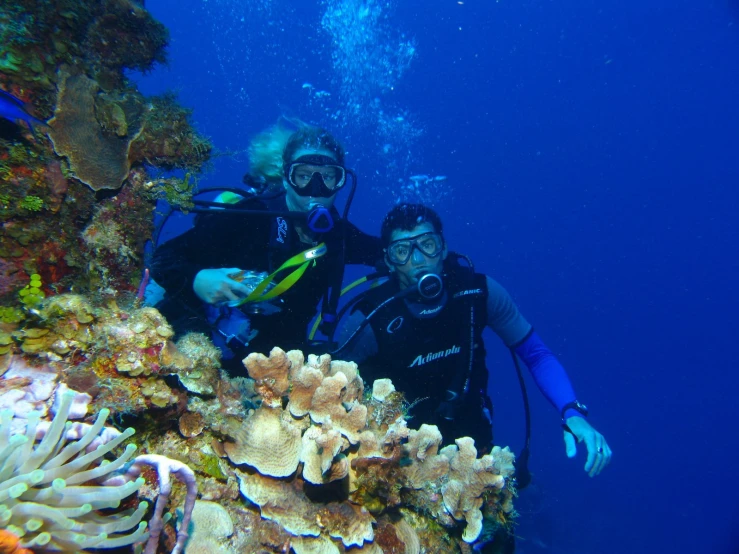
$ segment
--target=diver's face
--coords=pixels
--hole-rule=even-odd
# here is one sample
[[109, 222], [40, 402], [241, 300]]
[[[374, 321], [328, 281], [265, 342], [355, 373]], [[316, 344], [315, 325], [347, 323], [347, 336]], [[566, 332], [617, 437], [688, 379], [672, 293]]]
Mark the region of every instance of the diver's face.
[[[315, 206], [320, 205], [329, 208], [334, 204], [335, 195], [327, 197], [300, 196], [287, 181], [283, 175], [283, 185], [286, 191], [286, 200], [289, 211], [309, 212]], [[291, 161], [297, 160], [299, 158], [306, 155], [320, 155], [327, 156], [335, 160], [335, 154], [330, 151], [322, 149], [317, 150], [313, 149], [299, 149], [293, 155]]]
[[[424, 274], [430, 273], [441, 274], [443, 266], [443, 262], [446, 258], [448, 253], [446, 244], [444, 244], [440, 254], [433, 256], [429, 256], [417, 247], [411, 247], [412, 251], [407, 262], [401, 265], [391, 264], [386, 253], [385, 261], [391, 272], [395, 272], [398, 277], [399, 283], [403, 289], [416, 284], [419, 278]], [[399, 241], [416, 238], [427, 233], [434, 233], [435, 229], [431, 223], [424, 222], [409, 231], [403, 230], [396, 230], [392, 232], [390, 239], [390, 244]]]

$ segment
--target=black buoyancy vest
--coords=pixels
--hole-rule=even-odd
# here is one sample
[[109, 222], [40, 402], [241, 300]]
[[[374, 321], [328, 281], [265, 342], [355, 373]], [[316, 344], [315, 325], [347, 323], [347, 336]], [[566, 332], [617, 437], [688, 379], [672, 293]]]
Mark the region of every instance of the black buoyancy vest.
[[[485, 349], [481, 336], [487, 321], [486, 305], [488, 293], [485, 275], [476, 273], [455, 263], [445, 265], [444, 282], [447, 301], [433, 317], [421, 318], [414, 316], [403, 298], [396, 299], [380, 309], [369, 321], [378, 345], [378, 353], [362, 365], [362, 376], [369, 383], [379, 378], [391, 378], [396, 389], [403, 392], [409, 401], [422, 398], [430, 398], [423, 404], [435, 406], [444, 399], [447, 389], [462, 395], [474, 389], [487, 390], [487, 371], [485, 365]], [[367, 314], [392, 295], [398, 285], [391, 281], [370, 291], [358, 304], [358, 309]], [[432, 303], [429, 310], [437, 309]]]

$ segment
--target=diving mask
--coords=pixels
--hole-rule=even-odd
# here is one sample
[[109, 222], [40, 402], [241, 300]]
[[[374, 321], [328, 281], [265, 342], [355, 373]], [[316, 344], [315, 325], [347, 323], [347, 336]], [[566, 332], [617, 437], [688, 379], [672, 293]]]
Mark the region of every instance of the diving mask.
[[428, 232], [412, 237], [398, 240], [391, 242], [385, 250], [389, 263], [397, 266], [407, 264], [413, 254], [414, 249], [418, 249], [421, 253], [430, 258], [434, 258], [440, 255], [444, 246], [444, 242], [443, 238], [439, 233], [433, 232]]
[[288, 182], [299, 196], [305, 196], [329, 198], [337, 193], [346, 183], [346, 170], [329, 156], [313, 154], [301, 156], [285, 167], [285, 176]]

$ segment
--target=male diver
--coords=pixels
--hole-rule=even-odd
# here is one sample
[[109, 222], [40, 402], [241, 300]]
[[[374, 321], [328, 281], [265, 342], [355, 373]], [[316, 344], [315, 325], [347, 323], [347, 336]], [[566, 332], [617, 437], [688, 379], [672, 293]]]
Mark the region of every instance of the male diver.
[[365, 293], [342, 322], [337, 333], [337, 358], [355, 361], [360, 365], [363, 378], [370, 384], [377, 378], [389, 377], [412, 404], [410, 414], [415, 421], [437, 425], [446, 441], [466, 435], [472, 437], [479, 451], [489, 450], [492, 440], [492, 408], [488, 393], [488, 376], [482, 332], [488, 326], [524, 361], [539, 388], [561, 416], [567, 456], [575, 457], [577, 443], [584, 443], [587, 451], [585, 470], [591, 477], [599, 474], [610, 462], [612, 453], [604, 437], [587, 422], [587, 408], [578, 401], [564, 368], [521, 314], [507, 291], [489, 276], [474, 272], [470, 264], [462, 264], [463, 257], [449, 252], [443, 236], [441, 219], [432, 209], [418, 204], [399, 204], [388, 213], [382, 224], [381, 235], [385, 262], [392, 276], [389, 280]]
[[322, 297], [322, 321], [331, 324], [343, 276], [344, 264], [374, 265], [382, 255], [379, 240], [364, 233], [345, 219], [349, 201], [342, 218], [333, 204], [337, 194], [352, 177], [352, 194], [356, 178], [344, 165], [344, 148], [324, 129], [303, 125], [288, 138], [282, 153], [283, 187], [278, 194], [255, 196], [231, 196], [235, 203], [198, 202], [211, 207], [200, 212], [193, 228], [158, 247], [152, 262], [152, 275], [166, 291], [165, 299], [157, 306], [178, 332], [191, 331], [211, 332], [214, 340], [224, 353], [224, 366], [235, 374], [246, 374], [240, 360], [252, 351], [269, 352], [275, 345], [287, 350], [295, 348], [305, 349], [307, 327]]

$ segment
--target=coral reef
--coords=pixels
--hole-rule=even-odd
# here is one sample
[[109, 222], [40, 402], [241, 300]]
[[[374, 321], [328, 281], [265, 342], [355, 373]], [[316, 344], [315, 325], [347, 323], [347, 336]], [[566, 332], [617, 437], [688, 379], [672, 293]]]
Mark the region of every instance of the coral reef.
[[70, 75], [66, 69], [62, 69], [58, 81], [58, 94], [54, 116], [49, 122], [51, 129], [49, 134], [56, 153], [67, 158], [70, 166], [70, 175], [87, 185], [95, 191], [103, 189], [119, 189], [130, 171], [129, 148], [132, 140], [137, 138], [142, 129], [140, 109], [135, 122], [127, 122], [132, 116], [126, 117], [117, 103], [119, 117], [125, 127], [121, 131], [121, 125], [112, 132], [106, 132], [97, 120], [95, 103], [100, 87], [97, 82], [84, 75]]
[[[41, 274], [46, 295], [69, 290], [108, 297], [135, 292], [143, 267], [145, 243], [153, 236], [152, 217], [157, 200], [165, 199], [177, 207], [189, 208], [199, 172], [205, 167], [213, 146], [193, 128], [189, 111], [179, 106], [172, 94], [146, 99], [125, 76], [124, 69], [145, 71], [166, 60], [167, 31], [135, 0], [36, 2], [23, 0], [0, 7], [0, 88], [27, 103], [29, 115], [42, 120], [53, 117], [47, 126], [37, 124], [34, 131], [2, 119], [0, 124], [0, 306], [9, 310], [17, 306], [13, 295], [28, 282], [30, 274]], [[164, 173], [174, 170], [187, 170], [188, 178]]]
[[[481, 534], [484, 518], [505, 525], [512, 513], [513, 454], [499, 447], [478, 459], [472, 438], [457, 439], [455, 444], [439, 450], [442, 438], [436, 426], [422, 425], [419, 430], [408, 430], [392, 384], [386, 379], [375, 382], [372, 395], [365, 398], [356, 364], [310, 355], [306, 361], [300, 351], [284, 352], [276, 347], [268, 357], [253, 353], [244, 361], [262, 403], [234, 435], [235, 441], [223, 446], [232, 464], [250, 466], [245, 470], [236, 470], [242, 495], [260, 508], [262, 518], [278, 523], [287, 533], [297, 537], [298, 552], [317, 548], [338, 553], [373, 543], [384, 549], [384, 539], [411, 545], [438, 540], [438, 535], [427, 531], [432, 521], [448, 530], [443, 534], [448, 553], [476, 540]], [[375, 536], [378, 518], [382, 518], [383, 535]], [[346, 491], [331, 484], [346, 481]]]
[[[88, 409], [97, 414], [110, 410], [113, 422], [135, 427], [144, 455], [122, 470], [117, 480], [106, 480], [106, 485], [121, 485], [142, 476], [162, 489], [142, 484], [136, 494], [157, 507], [146, 511], [154, 543], [174, 552], [190, 539], [194, 551], [231, 552], [398, 552], [469, 552], [469, 543], [501, 526], [509, 526], [513, 516], [512, 453], [499, 447], [479, 458], [471, 438], [457, 439], [454, 445], [441, 448], [442, 438], [436, 426], [409, 429], [403, 417], [405, 402], [389, 380], [377, 380], [368, 394], [354, 363], [274, 349], [269, 357], [252, 353], [245, 362], [252, 379], [230, 379], [220, 368], [220, 353], [203, 334], [189, 334], [174, 343], [172, 329], [154, 308], [95, 303], [80, 295], [61, 294], [42, 299], [18, 328], [0, 335], [0, 409], [13, 409], [11, 433], [27, 430], [31, 411], [43, 420], [60, 410], [54, 399], [75, 390], [68, 408], [69, 418], [87, 418]], [[221, 511], [205, 503], [206, 514], [197, 514], [191, 527], [180, 517], [177, 529], [168, 518], [176, 505], [194, 506], [196, 483], [200, 502], [219, 502]], [[218, 519], [221, 531], [198, 529], [198, 519]], [[159, 464], [160, 455], [169, 460], [157, 477], [143, 463]], [[168, 472], [181, 477], [187, 486], [169, 489]], [[121, 433], [106, 427], [99, 440], [105, 444]], [[94, 420], [71, 427], [80, 437]]]

